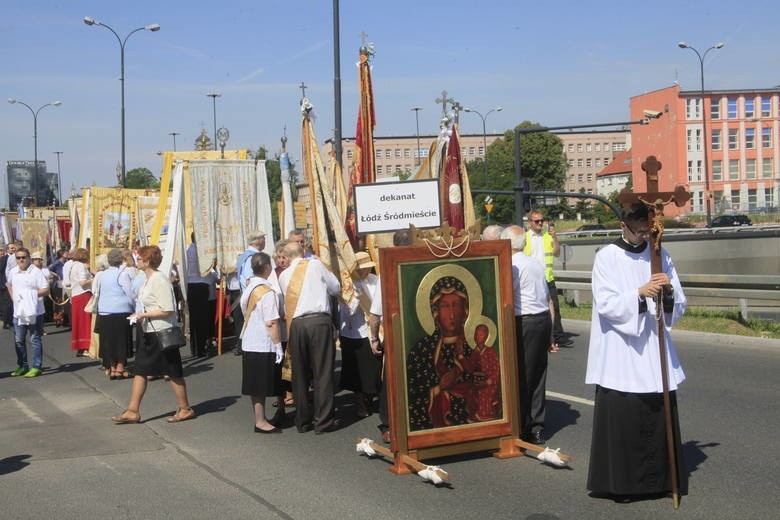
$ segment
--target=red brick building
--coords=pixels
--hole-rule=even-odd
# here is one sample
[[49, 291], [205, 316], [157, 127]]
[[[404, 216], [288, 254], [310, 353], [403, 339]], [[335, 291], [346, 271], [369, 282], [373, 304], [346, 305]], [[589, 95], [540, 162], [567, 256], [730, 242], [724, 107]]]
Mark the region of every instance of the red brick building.
[[[669, 208], [669, 215], [690, 213], [704, 214], [706, 195], [704, 172], [704, 147], [707, 146], [709, 189], [712, 199], [712, 214], [752, 211], [780, 206], [780, 142], [777, 137], [780, 132], [780, 88], [741, 90], [709, 90], [704, 92], [704, 102], [702, 107], [701, 91], [682, 91], [678, 85], [632, 97], [630, 101], [631, 120], [643, 119], [645, 109], [663, 112], [662, 118], [650, 120], [649, 125], [634, 125], [631, 130], [632, 138], [632, 174], [634, 189], [640, 192], [646, 190], [646, 177], [640, 166], [647, 156], [654, 155], [664, 165], [659, 174], [659, 190], [670, 191], [678, 184], [687, 185], [692, 195], [691, 201], [683, 208]], [[706, 118], [706, 143], [702, 123], [702, 112]]]

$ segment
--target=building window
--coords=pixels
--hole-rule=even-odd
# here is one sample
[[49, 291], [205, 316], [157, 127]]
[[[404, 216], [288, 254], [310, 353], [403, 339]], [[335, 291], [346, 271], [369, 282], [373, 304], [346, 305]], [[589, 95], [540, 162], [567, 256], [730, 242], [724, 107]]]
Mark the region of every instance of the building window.
[[596, 152], [600, 152], [601, 151], [601, 147], [600, 143], [596, 143], [595, 142], [594, 149]]
[[757, 205], [757, 190], [755, 189], [748, 189], [748, 209], [756, 209]]
[[720, 98], [711, 98], [710, 109], [711, 110], [710, 117], [712, 119], [720, 119]]
[[761, 117], [762, 117], [766, 118], [771, 116], [771, 98], [763, 98], [762, 96], [761, 101]]
[[739, 159], [729, 159], [729, 180], [739, 180]]
[[401, 152], [400, 148], [397, 148], [394, 150], [395, 154], [394, 152], [395, 157], [400, 158], [401, 156]]
[[701, 181], [703, 177], [702, 172], [703, 174], [703, 165], [702, 160], [697, 160], [696, 163], [696, 175], [697, 181]]
[[411, 154], [410, 149], [406, 148], [404, 150], [404, 157], [406, 158], [410, 158]]
[[691, 160], [687, 161], [688, 173], [688, 182], [702, 182], [702, 161], [700, 160], [694, 161]]
[[391, 149], [386, 149], [385, 152], [385, 158], [390, 158], [392, 157], [392, 153]]
[[593, 166], [593, 162], [592, 158], [587, 158], [586, 161], [586, 166], [589, 168]]
[[570, 168], [574, 167], [574, 159], [568, 159], [568, 167]]
[[610, 144], [608, 143], [603, 143], [603, 151], [605, 152], [609, 152], [610, 150]]
[[722, 181], [722, 160], [712, 160], [712, 181]]
[[693, 169], [693, 161], [689, 160], [687, 162], [687, 166], [688, 180], [689, 182], [693, 182], [694, 178]]
[[582, 158], [578, 159], [577, 160], [577, 166], [579, 167], [583, 167], [583, 164], [584, 162]]
[[738, 129], [728, 129], [728, 139], [729, 141], [728, 146], [730, 150], [735, 150], [739, 148], [738, 145], [739, 132]]
[[745, 110], [744, 118], [753, 118], [755, 115], [755, 98], [745, 98], [744, 105], [744, 112]]
[[745, 149], [755, 149], [755, 129], [751, 128], [747, 128], [745, 131]]
[[420, 149], [419, 151], [418, 149], [419, 157], [423, 158], [427, 158], [429, 155], [429, 150], [427, 149]]
[[727, 98], [727, 115], [728, 119], [737, 119], [737, 98]]
[[762, 129], [762, 148], [771, 148], [772, 144], [772, 135], [771, 128], [767, 127]]
[[375, 151], [376, 159], [381, 159], [382, 157], [382, 150], [380, 149], [376, 149]]
[[752, 158], [748, 158], [750, 159], [746, 159], [745, 178], [749, 180], [752, 180], [756, 178], [756, 159]]
[[485, 153], [484, 147], [483, 146], [479, 146], [478, 149], [478, 155], [482, 157], [484, 157]]
[[571, 153], [575, 152], [574, 151], [574, 144], [570, 143], [567, 146], [567, 151]]
[[584, 175], [582, 174], [578, 174], [577, 179], [579, 183], [582, 183], [584, 179]]
[[348, 150], [347, 153], [347, 157], [348, 159], [352, 159], [353, 157], [353, 152], [352, 150]]
[[616, 152], [620, 152], [625, 151], [625, 143], [613, 143], [613, 150]]
[[589, 183], [593, 181], [593, 174], [589, 173], [588, 173], [586, 177], [587, 181]]
[[761, 177], [765, 179], [771, 179], [773, 176], [773, 158], [762, 158], [762, 168]]
[[578, 145], [577, 143], [577, 152], [582, 152], [583, 150], [583, 146], [580, 142]]
[[593, 194], [593, 189], [591, 188], [589, 188], [586, 190], [588, 194]]
[[596, 158], [595, 161], [595, 166], [597, 167], [601, 167], [601, 160], [600, 158]]
[[610, 163], [610, 159], [607, 157], [605, 157], [603, 161], [604, 166], [606, 166]]
[[591, 143], [587, 143], [586, 146], [586, 152], [590, 152], [592, 151], [592, 147]]
[[773, 207], [774, 205], [774, 188], [766, 188], [764, 192], [765, 194], [765, 206], [769, 207]]
[[381, 165], [377, 165], [376, 168], [376, 172], [377, 176], [382, 174], [383, 169]]
[[475, 153], [475, 148], [476, 147], [472, 146], [470, 147], [469, 148], [469, 155], [473, 156]]
[[690, 120], [695, 119], [701, 119], [700, 98], [687, 98], [686, 101], [686, 119]]
[[711, 138], [712, 150], [722, 150], [721, 137], [721, 130], [712, 129], [712, 133]]

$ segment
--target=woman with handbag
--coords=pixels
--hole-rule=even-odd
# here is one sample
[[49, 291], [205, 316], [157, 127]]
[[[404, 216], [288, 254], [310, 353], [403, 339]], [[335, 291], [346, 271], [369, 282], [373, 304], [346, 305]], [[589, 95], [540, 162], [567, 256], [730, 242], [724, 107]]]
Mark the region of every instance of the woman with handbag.
[[179, 348], [185, 345], [180, 325], [176, 322], [176, 310], [173, 289], [167, 275], [157, 270], [162, 261], [162, 254], [158, 246], [144, 246], [138, 250], [137, 267], [145, 273], [146, 280], [139, 290], [138, 297], [142, 310], [130, 316], [130, 320], [136, 320], [142, 323], [143, 339], [135, 355], [135, 374], [132, 385], [130, 401], [126, 410], [111, 419], [117, 424], [135, 424], [141, 422], [140, 405], [146, 389], [148, 376], [169, 376], [178, 405], [176, 412], [166, 420], [172, 423], [196, 418], [196, 414], [189, 404]]
[[130, 326], [128, 318], [134, 311], [134, 300], [131, 277], [124, 265], [124, 256], [122, 251], [118, 249], [111, 249], [107, 255], [107, 269], [96, 274], [94, 285], [94, 292], [97, 297], [97, 306], [96, 331], [99, 335], [100, 354], [109, 371], [109, 376], [111, 380], [130, 378], [130, 374], [126, 371], [127, 357], [130, 339]]
[[88, 250], [84, 248], [78, 248], [72, 257], [73, 263], [69, 273], [69, 277], [71, 292], [71, 350], [75, 350], [78, 357], [85, 356], [90, 347], [92, 330], [92, 318], [91, 311], [84, 310], [92, 297], [91, 286], [93, 277], [88, 264], [90, 259]]

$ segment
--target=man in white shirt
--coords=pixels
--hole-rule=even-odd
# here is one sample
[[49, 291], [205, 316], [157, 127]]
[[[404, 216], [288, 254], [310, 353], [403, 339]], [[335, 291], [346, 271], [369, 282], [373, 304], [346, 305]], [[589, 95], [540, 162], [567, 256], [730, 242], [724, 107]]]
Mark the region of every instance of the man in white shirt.
[[502, 233], [501, 238], [510, 240], [512, 251], [512, 268], [514, 307], [516, 330], [518, 369], [520, 392], [520, 403], [522, 434], [525, 440], [538, 444], [544, 444], [545, 406], [546, 379], [548, 360], [548, 349], [551, 339], [552, 329], [551, 300], [543, 265], [523, 252], [526, 240], [526, 234], [520, 226], [513, 225], [506, 228]]
[[[300, 433], [314, 429], [317, 434], [333, 431], [337, 426], [334, 415], [334, 398], [333, 369], [335, 357], [334, 327], [331, 315], [330, 297], [340, 294], [340, 285], [338, 280], [317, 258], [303, 259], [304, 252], [299, 243], [291, 241], [284, 247], [285, 254], [291, 261], [290, 266], [279, 275], [279, 284], [285, 299], [285, 314], [290, 325], [288, 345], [291, 349], [293, 380], [292, 384], [296, 410], [295, 424]], [[314, 410], [308, 404], [308, 390], [311, 383], [314, 390]]]
[[[42, 372], [42, 344], [44, 309], [43, 297], [47, 296], [49, 292], [49, 285], [41, 270], [31, 265], [30, 251], [23, 247], [19, 247], [15, 253], [16, 266], [9, 272], [8, 289], [14, 305], [14, 333], [18, 367], [10, 376], [38, 377]], [[33, 353], [32, 368], [28, 367], [26, 337], [29, 331]]]

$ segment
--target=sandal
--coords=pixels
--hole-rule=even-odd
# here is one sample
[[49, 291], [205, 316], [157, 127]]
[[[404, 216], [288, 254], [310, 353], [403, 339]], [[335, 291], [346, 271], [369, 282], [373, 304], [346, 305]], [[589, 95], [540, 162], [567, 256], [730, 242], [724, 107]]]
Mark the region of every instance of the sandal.
[[[116, 424], [137, 424], [141, 422], [140, 412], [127, 409], [123, 411], [120, 415], [111, 417], [111, 420]], [[125, 414], [129, 413], [135, 414], [135, 417], [129, 417]]]
[[[198, 416], [191, 407], [179, 407], [175, 413], [172, 417], [167, 418], [167, 423], [173, 423], [180, 422], [196, 418]], [[183, 411], [189, 411], [189, 414], [185, 415], [180, 414]]]
[[559, 351], [559, 347], [557, 343], [552, 343], [548, 350], [549, 353], [556, 353]]

